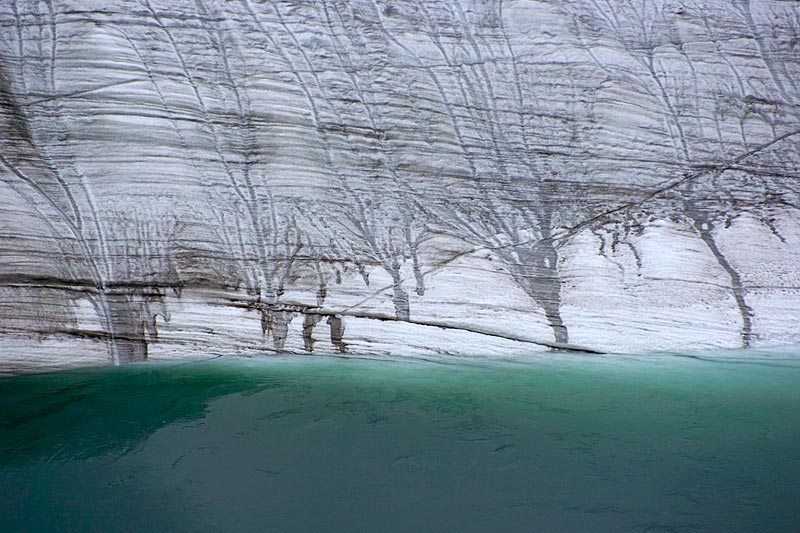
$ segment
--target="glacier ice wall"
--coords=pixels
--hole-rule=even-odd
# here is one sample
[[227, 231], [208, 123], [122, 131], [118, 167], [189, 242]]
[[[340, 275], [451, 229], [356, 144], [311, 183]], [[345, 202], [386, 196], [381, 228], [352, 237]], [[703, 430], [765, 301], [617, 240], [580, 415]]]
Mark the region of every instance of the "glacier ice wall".
[[768, 345], [800, 342], [800, 197], [800, 3], [780, 0], [312, 0], [10, 0], [0, 5], [0, 368], [18, 369], [223, 352], [313, 352], [490, 354], [569, 348], [603, 351], [679, 350]]

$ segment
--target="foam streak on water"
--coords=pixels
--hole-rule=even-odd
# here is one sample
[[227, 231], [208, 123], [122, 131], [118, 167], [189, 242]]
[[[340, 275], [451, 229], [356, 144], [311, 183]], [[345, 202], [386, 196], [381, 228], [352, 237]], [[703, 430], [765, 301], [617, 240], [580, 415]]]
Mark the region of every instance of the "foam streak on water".
[[151, 364], [0, 379], [0, 514], [2, 531], [557, 531], [787, 531], [800, 525], [800, 353], [754, 352], [690, 357], [678, 355], [638, 357], [547, 356], [528, 359], [472, 361], [379, 360], [325, 357], [220, 359], [186, 364]]

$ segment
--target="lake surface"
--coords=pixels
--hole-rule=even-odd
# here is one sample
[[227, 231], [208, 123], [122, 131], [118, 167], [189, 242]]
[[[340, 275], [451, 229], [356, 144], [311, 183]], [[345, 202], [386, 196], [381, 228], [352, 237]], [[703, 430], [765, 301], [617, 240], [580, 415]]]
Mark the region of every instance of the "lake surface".
[[759, 352], [684, 356], [584, 356], [553, 354], [512, 359], [385, 360], [333, 357], [219, 358], [188, 363], [152, 363], [0, 379], [0, 531], [19, 531], [797, 531], [800, 526], [800, 351]]

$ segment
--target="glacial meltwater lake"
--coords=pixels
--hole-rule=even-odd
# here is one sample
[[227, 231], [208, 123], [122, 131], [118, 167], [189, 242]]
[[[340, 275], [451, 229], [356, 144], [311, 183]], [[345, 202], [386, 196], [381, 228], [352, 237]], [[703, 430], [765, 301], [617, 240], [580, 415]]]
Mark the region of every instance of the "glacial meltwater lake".
[[604, 356], [552, 354], [510, 359], [394, 359], [312, 356], [229, 358], [177, 363], [157, 363], [0, 378], [0, 531], [155, 531], [276, 531], [281, 532], [496, 531], [800, 531], [800, 352], [783, 350], [684, 355]]

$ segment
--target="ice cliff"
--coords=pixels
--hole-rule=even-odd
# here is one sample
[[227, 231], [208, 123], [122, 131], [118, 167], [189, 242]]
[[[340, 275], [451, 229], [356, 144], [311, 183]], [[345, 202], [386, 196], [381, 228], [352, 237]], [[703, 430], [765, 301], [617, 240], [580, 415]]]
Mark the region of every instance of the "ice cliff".
[[0, 4], [0, 367], [5, 370], [239, 352], [350, 352], [362, 354], [487, 354], [575, 348], [601, 352], [706, 349], [798, 343], [800, 335], [800, 2], [789, 0], [6, 0]]

